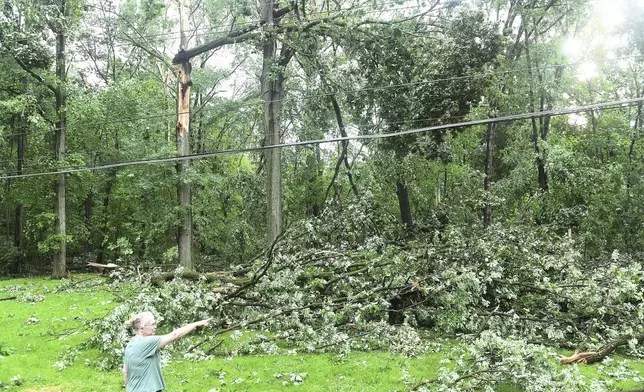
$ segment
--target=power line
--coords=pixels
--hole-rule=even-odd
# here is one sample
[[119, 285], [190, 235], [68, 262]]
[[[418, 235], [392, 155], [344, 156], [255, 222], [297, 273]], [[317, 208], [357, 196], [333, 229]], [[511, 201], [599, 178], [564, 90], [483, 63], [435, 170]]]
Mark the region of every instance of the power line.
[[[494, 76], [516, 74], [528, 74], [528, 68], [520, 68], [520, 69], [501, 71], [491, 71], [445, 78], [430, 79], [421, 81], [397, 84], [386, 86], [375, 86], [349, 90], [343, 90], [300, 97], [292, 96], [270, 101], [268, 103], [277, 103], [300, 100], [303, 101], [317, 99], [339, 94], [348, 94], [364, 92], [403, 88], [448, 81], [454, 81]], [[149, 120], [171, 117], [175, 117], [179, 114], [184, 114], [186, 113], [176, 111], [157, 115], [100, 121], [95, 121], [91, 123], [68, 124], [68, 128], [79, 127], [83, 127], [95, 129], [103, 125]], [[201, 109], [200, 112], [207, 112], [231, 108], [247, 107], [257, 105], [262, 105], [265, 103], [258, 99], [254, 99], [244, 102], [227, 102], [222, 105]], [[547, 69], [555, 69], [559, 67], [570, 67], [586, 63], [589, 60], [583, 60], [572, 63], [564, 64], [543, 66], [539, 68], [540, 70]], [[616, 58], [593, 59], [593, 61], [600, 62], [617, 61], [621, 60], [643, 58], [644, 55], [635, 55]], [[0, 135], [0, 138], [19, 136], [27, 133], [14, 133], [12, 134]], [[41, 132], [50, 132], [60, 129], [55, 127], [50, 127]]]
[[644, 102], [644, 98], [636, 98], [634, 99], [608, 102], [563, 109], [556, 109], [540, 112], [526, 113], [508, 116], [491, 118], [419, 128], [409, 130], [383, 134], [360, 135], [327, 139], [310, 140], [266, 146], [232, 149], [182, 156], [133, 160], [103, 165], [28, 174], [2, 176], [0, 179], [12, 179], [67, 174], [137, 165], [186, 161], [226, 155], [254, 152], [277, 148], [294, 147], [355, 140], [361, 140], [380, 139], [422, 133], [426, 132], [483, 125], [549, 116], [557, 116], [576, 113], [596, 109], [627, 107], [637, 103]]
[[[467, 115], [459, 115], [461, 116], [438, 117], [411, 119], [397, 121], [385, 122], [375, 124], [371, 123], [365, 124], [345, 124], [345, 128], [359, 128], [373, 126], [378, 129], [382, 129], [384, 127], [392, 125], [408, 124], [426, 121], [446, 121], [448, 120], [453, 121], [467, 118]], [[23, 168], [20, 173], [34, 173], [43, 169], [37, 168]], [[4, 160], [5, 161], [0, 161], [4, 166], [14, 163], [14, 161]], [[501, 112], [496, 115], [505, 115], [516, 114], [515, 112]], [[18, 173], [17, 168], [12, 170], [6, 170], [5, 173]], [[29, 159], [23, 159], [23, 162], [29, 162]], [[7, 137], [12, 135], [3, 135]], [[19, 133], [14, 135], [20, 135]], [[266, 136], [264, 133], [262, 136]]]

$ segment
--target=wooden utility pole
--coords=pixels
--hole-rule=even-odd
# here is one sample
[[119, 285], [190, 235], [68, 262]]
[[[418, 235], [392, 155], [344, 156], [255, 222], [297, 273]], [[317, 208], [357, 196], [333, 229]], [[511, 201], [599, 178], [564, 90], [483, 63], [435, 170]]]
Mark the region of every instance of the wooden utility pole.
[[[189, 160], [181, 160], [177, 162], [178, 185], [178, 196], [180, 204], [180, 214], [183, 219], [178, 229], [177, 243], [178, 241], [179, 264], [189, 270], [194, 270], [192, 255], [192, 212], [191, 187], [186, 178], [189, 166]], [[176, 134], [177, 150], [180, 157], [190, 155], [190, 100], [191, 74], [191, 65], [188, 59], [180, 64], [177, 95], [178, 107], [178, 117]], [[181, 42], [180, 49], [184, 51], [187, 47], [185, 7], [185, 0], [178, 0]]]

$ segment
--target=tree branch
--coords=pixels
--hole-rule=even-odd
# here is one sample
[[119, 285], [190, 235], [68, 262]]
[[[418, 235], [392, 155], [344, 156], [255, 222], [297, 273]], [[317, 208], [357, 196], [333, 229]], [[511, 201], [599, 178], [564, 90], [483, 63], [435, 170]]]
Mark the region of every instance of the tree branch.
[[58, 88], [54, 85], [49, 83], [40, 75], [36, 73], [32, 70], [30, 68], [14, 55], [13, 57], [16, 62], [22, 69], [39, 82], [41, 83], [49, 89], [55, 94], [57, 94], [58, 90]]

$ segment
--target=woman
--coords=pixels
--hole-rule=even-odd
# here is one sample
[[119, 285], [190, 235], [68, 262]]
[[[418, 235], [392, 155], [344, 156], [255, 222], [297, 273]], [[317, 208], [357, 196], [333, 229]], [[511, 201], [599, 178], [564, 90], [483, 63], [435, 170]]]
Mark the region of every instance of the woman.
[[156, 336], [156, 323], [152, 312], [143, 312], [134, 316], [126, 322], [126, 326], [137, 332], [127, 345], [125, 350], [123, 370], [126, 392], [154, 392], [161, 391], [166, 388], [161, 371], [159, 350], [168, 344], [184, 336], [198, 328], [208, 326], [210, 320], [203, 320], [191, 323], [177, 329], [166, 335]]

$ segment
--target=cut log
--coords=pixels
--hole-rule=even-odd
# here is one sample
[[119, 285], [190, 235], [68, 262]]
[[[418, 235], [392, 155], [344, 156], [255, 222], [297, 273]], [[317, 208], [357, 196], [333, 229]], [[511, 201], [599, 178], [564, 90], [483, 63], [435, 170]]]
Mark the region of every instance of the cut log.
[[0, 298], [0, 301], [11, 300], [17, 299], [17, 297], [15, 296], [9, 296], [11, 297]]

